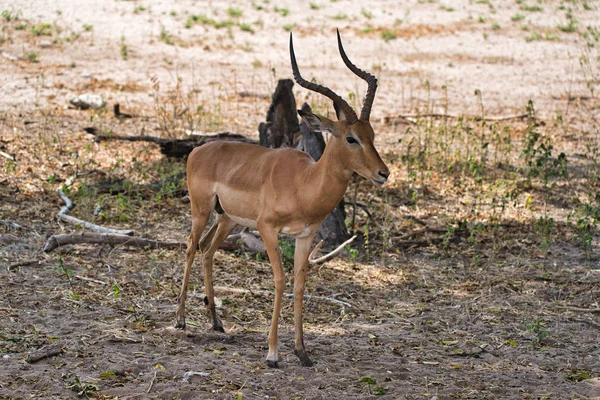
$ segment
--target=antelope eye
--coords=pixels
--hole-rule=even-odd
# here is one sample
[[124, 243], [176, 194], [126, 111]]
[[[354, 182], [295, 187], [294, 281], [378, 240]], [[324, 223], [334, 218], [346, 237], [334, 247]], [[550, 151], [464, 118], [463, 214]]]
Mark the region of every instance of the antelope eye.
[[346, 139], [347, 143], [352, 144], [358, 144], [358, 142], [354, 137], [350, 136], [346, 137]]

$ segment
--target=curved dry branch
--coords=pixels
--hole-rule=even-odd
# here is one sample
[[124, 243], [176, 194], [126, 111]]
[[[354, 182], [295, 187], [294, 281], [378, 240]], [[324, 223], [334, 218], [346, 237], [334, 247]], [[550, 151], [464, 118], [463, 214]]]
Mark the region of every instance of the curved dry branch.
[[337, 247], [336, 249], [329, 253], [319, 258], [315, 259], [310, 259], [309, 257], [309, 263], [313, 265], [322, 263], [328, 261], [333, 258], [341, 252], [345, 247], [346, 246], [352, 243], [357, 237], [357, 235], [355, 235]]
[[85, 228], [96, 232], [121, 235], [133, 236], [133, 230], [123, 230], [108, 228], [85, 221], [79, 219], [72, 216], [66, 214], [73, 209], [75, 205], [64, 193], [61, 188], [58, 188], [57, 191], [62, 200], [66, 203], [57, 214], [57, 218], [67, 223], [81, 226]]

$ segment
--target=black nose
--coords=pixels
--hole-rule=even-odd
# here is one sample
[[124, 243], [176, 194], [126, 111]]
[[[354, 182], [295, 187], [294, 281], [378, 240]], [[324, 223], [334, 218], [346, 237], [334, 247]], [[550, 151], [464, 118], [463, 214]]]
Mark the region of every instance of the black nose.
[[379, 173], [378, 171], [379, 175], [386, 179], [389, 177], [389, 172], [385, 172], [379, 171]]

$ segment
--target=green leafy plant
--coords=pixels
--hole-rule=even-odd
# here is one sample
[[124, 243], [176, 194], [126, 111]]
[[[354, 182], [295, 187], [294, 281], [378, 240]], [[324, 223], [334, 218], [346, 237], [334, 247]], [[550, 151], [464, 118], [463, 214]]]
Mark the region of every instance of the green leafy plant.
[[545, 326], [541, 319], [539, 317], [534, 320], [530, 320], [526, 321], [526, 327], [528, 331], [532, 336], [532, 342], [535, 347], [540, 347], [545, 338], [547, 338], [550, 334], [548, 330]]
[[117, 300], [119, 298], [121, 291], [121, 289], [117, 282], [116, 281], [113, 285], [113, 290], [109, 293], [108, 293], [107, 297], [111, 297], [112, 296], [114, 300]]
[[280, 15], [285, 17], [286, 16], [289, 14], [289, 9], [285, 8], [283, 8], [275, 7], [274, 10], [276, 12], [280, 14]]
[[294, 264], [294, 260], [295, 246], [294, 242], [283, 240], [279, 240], [279, 245], [281, 253], [282, 262], [285, 269], [289, 270], [293, 269]]
[[97, 385], [87, 382], [81, 381], [79, 377], [75, 375], [75, 379], [67, 384], [66, 387], [77, 393], [78, 396], [83, 397], [83, 396], [88, 397], [99, 390]]
[[238, 18], [242, 16], [243, 15], [243, 11], [241, 10], [242, 9], [229, 7], [226, 11], [229, 16], [233, 18]]
[[70, 268], [65, 268], [64, 261], [63, 257], [58, 257], [56, 260], [57, 269], [57, 273], [61, 275], [65, 275], [68, 281], [72, 280], [73, 272]]
[[382, 39], [387, 42], [391, 40], [393, 40], [397, 38], [397, 34], [395, 30], [385, 29], [383, 30], [382, 30], [380, 34]]
[[539, 12], [543, 11], [543, 8], [541, 6], [537, 5], [529, 5], [523, 4], [522, 3], [521, 8], [523, 11], [534, 12]]
[[122, 36], [121, 39], [120, 54], [122, 59], [126, 61], [129, 57], [128, 48], [127, 44], [125, 42], [125, 36]]
[[368, 376], [364, 376], [366, 377], [361, 378], [359, 382], [361, 390], [361, 391], [366, 387], [369, 393], [369, 394], [378, 395], [383, 395], [389, 390], [385, 387], [379, 386], [378, 387], [376, 379]]
[[37, 36], [51, 36], [52, 34], [51, 30], [52, 28], [52, 24], [48, 23], [40, 23], [42, 24], [35, 25], [31, 27], [31, 33]]

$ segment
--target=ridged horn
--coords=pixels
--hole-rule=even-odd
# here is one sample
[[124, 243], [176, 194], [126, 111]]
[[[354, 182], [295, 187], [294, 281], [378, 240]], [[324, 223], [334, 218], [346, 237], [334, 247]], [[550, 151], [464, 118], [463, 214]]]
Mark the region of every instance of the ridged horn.
[[338, 46], [340, 54], [346, 66], [355, 74], [367, 82], [368, 86], [367, 94], [366, 94], [361, 112], [360, 120], [367, 121], [369, 120], [371, 109], [374, 99], [377, 87], [377, 78], [369, 73], [362, 70], [355, 66], [348, 58], [343, 48], [340, 34], [338, 28], [337, 32]]
[[290, 55], [293, 74], [295, 81], [301, 86], [312, 91], [322, 94], [332, 100], [343, 112], [348, 124], [353, 124], [359, 120], [356, 113], [352, 108], [345, 100], [330, 89], [322, 85], [307, 81], [301, 76], [297, 65], [294, 51], [292, 33], [290, 33], [290, 41], [289, 45], [290, 49]]

